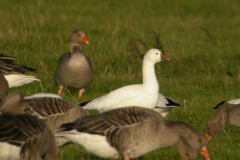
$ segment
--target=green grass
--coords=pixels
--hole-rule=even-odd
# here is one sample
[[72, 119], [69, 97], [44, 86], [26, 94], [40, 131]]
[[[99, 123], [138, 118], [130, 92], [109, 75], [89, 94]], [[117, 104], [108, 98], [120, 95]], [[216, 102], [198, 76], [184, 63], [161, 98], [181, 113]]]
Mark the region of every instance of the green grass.
[[[77, 91], [64, 91], [63, 98], [78, 103], [99, 97], [117, 88], [130, 84], [142, 82], [141, 67], [142, 59], [127, 58], [134, 54], [130, 51], [130, 37], [134, 41], [142, 54], [155, 45], [154, 36], [159, 35], [163, 46], [164, 53], [170, 60], [166, 62], [158, 63], [155, 67], [161, 93], [172, 98], [183, 106], [172, 110], [167, 119], [171, 120], [179, 120], [188, 122], [196, 128], [203, 132], [206, 123], [214, 113], [213, 107], [220, 101], [239, 98], [240, 72], [240, 1], [234, 0], [205, 0], [199, 1], [179, 0], [162, 1], [144, 0], [140, 1], [118, 0], [95, 0], [89, 1], [59, 0], [58, 2], [42, 0], [37, 1], [29, 0], [22, 1], [16, 0], [0, 1], [0, 53], [13, 53], [17, 58], [15, 63], [25, 64], [38, 70], [37, 78], [41, 79], [41, 85], [37, 82], [18, 88], [11, 89], [10, 92], [20, 92], [26, 96], [40, 92], [51, 93], [57, 93], [57, 87], [54, 83], [53, 76], [59, 57], [64, 53], [69, 51], [68, 44], [68, 39], [73, 29], [79, 28], [85, 31], [86, 37], [89, 41], [90, 45], [82, 45], [84, 53], [91, 58], [95, 73], [93, 82], [86, 92], [81, 100], [77, 100]], [[213, 138], [207, 147], [211, 159], [239, 159], [239, 129], [227, 125], [224, 132]], [[100, 159], [92, 155], [89, 155], [77, 145], [70, 145], [60, 149], [59, 155], [60, 159]], [[179, 159], [175, 147], [162, 150], [147, 155], [142, 159]], [[147, 49], [137, 42], [138, 37], [146, 43]], [[201, 159], [199, 155], [197, 159]]]

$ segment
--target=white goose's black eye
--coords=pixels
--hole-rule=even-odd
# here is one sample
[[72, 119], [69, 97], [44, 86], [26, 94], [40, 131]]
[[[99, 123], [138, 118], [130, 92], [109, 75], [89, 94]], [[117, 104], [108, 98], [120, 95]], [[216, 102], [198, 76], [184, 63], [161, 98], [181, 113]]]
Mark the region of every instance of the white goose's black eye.
[[155, 54], [158, 55], [158, 53]]

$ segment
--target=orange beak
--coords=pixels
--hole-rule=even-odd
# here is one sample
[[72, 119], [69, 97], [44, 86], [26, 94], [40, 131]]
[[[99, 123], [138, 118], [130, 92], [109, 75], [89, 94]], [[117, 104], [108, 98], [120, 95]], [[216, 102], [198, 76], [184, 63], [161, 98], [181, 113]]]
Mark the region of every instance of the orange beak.
[[204, 146], [197, 152], [206, 160], [210, 160], [209, 156], [208, 155], [207, 148], [208, 147]]
[[82, 36], [81, 34], [80, 42], [84, 43], [89, 44], [89, 43], [84, 34]]
[[212, 137], [210, 136], [205, 132], [205, 138], [207, 139], [208, 143]]
[[161, 60], [163, 61], [165, 61], [169, 60], [167, 57], [162, 54], [161, 55]]

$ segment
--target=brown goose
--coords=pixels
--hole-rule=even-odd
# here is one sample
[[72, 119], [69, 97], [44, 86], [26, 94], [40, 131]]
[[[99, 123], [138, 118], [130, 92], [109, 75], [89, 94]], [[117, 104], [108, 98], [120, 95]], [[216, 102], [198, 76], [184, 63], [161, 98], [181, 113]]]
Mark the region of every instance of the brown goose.
[[9, 88], [17, 87], [30, 83], [34, 81], [41, 81], [33, 76], [28, 76], [24, 75], [24, 72], [36, 72], [36, 70], [31, 68], [29, 68], [23, 65], [14, 64], [13, 58], [14, 60], [15, 58], [16, 57], [7, 56], [3, 54], [0, 54], [0, 99], [7, 95]]
[[197, 155], [197, 152], [187, 144], [187, 142], [182, 138], [181, 137], [177, 143], [177, 149], [178, 153], [180, 156], [182, 160], [195, 160]]
[[205, 136], [208, 141], [214, 136], [215, 136], [223, 130], [225, 125], [226, 121], [231, 125], [232, 125], [236, 127], [240, 127], [240, 104], [231, 104], [230, 100], [229, 102], [223, 102], [218, 104], [214, 109], [217, 109], [214, 114], [212, 118], [207, 122], [205, 129]]
[[64, 133], [55, 135], [55, 137], [64, 137], [75, 143], [79, 144], [88, 152], [103, 158], [122, 158], [125, 160], [129, 160], [129, 158], [134, 158], [139, 157], [155, 150], [166, 148], [172, 146], [177, 143], [180, 138], [183, 138], [191, 148], [198, 152], [208, 160], [209, 160], [208, 154], [206, 148], [207, 142], [204, 136], [197, 130], [185, 122], [174, 121], [166, 121], [160, 114], [153, 110], [141, 107], [127, 107], [111, 110], [98, 115], [83, 117], [72, 123], [65, 124], [61, 126], [62, 130], [69, 131]]
[[82, 30], [78, 29], [73, 31], [71, 35], [69, 40], [69, 44], [70, 52], [65, 54], [60, 57], [58, 65], [54, 75], [54, 80], [58, 87], [58, 95], [62, 95], [62, 90], [64, 87], [69, 89], [78, 90], [79, 90], [78, 98], [80, 99], [82, 96], [82, 94], [88, 86], [92, 83], [93, 79], [93, 69], [91, 61], [87, 56], [83, 54], [81, 46], [81, 43], [85, 43], [87, 44], [89, 43], [85, 37], [85, 33]]
[[[40, 120], [33, 116], [29, 115], [21, 114], [24, 108], [24, 105], [20, 105], [18, 106], [4, 106], [2, 109], [3, 114], [0, 117], [0, 160], [7, 160], [11, 159], [18, 160], [16, 159], [28, 160], [38, 160], [40, 157], [44, 160], [57, 160], [57, 148], [55, 140], [51, 132], [45, 124]], [[9, 95], [12, 96], [14, 95]]]
[[[24, 109], [23, 113], [35, 116], [45, 122], [48, 127], [52, 132], [54, 134], [56, 134], [58, 129], [62, 124], [72, 122], [78, 119], [78, 117], [89, 115], [90, 114], [79, 106], [68, 101], [60, 98], [45, 97], [41, 97], [37, 98], [34, 94], [34, 98], [28, 97], [28, 98], [24, 100], [22, 95], [19, 93], [14, 93], [9, 95], [0, 103], [0, 109], [2, 110], [7, 106], [16, 106], [13, 108], [15, 108], [20, 105], [24, 105]], [[56, 138], [57, 146], [59, 147], [70, 143], [69, 141], [63, 138]], [[45, 95], [49, 96], [48, 94]]]
[[8, 93], [9, 87], [9, 85], [1, 70], [0, 71], [0, 99], [4, 98]]

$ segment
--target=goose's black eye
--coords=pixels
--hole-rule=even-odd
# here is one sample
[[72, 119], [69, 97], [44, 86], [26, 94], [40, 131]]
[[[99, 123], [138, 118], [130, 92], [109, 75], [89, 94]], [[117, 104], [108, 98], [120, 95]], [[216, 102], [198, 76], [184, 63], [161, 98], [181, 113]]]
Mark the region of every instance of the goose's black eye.
[[209, 128], [208, 126], [207, 130], [211, 129]]
[[199, 140], [199, 142], [202, 142], [202, 140]]
[[187, 157], [189, 157], [189, 154], [186, 154]]
[[158, 53], [155, 54], [158, 55]]

